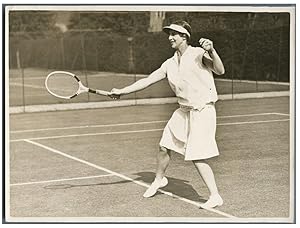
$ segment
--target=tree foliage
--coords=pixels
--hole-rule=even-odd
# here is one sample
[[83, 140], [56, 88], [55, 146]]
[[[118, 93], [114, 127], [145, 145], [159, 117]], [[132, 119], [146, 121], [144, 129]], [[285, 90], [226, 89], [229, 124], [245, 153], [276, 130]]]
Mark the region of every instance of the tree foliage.
[[146, 32], [149, 24], [149, 17], [148, 12], [92, 12], [81, 12], [79, 13], [74, 13], [71, 17], [70, 24], [69, 28], [77, 30], [83, 29], [90, 29], [102, 31], [107, 31], [115, 33], [131, 35], [135, 34], [138, 32]]
[[[193, 32], [201, 32], [217, 30], [235, 31], [242, 30], [247, 30], [254, 23], [254, 29], [269, 29], [289, 25], [289, 13], [261, 13], [239, 12], [179, 12], [167, 11], [165, 17], [164, 24], [168, 24], [177, 20], [185, 20], [189, 22], [193, 28]], [[147, 33], [150, 19], [150, 12], [136, 11], [91, 11], [89, 12], [70, 12], [71, 15], [68, 24], [68, 29], [73, 30], [88, 30], [107, 31], [124, 35], [134, 35], [137, 33]], [[57, 21], [57, 14], [64, 12], [55, 11], [11, 11], [9, 14], [9, 28], [11, 33], [21, 32], [26, 33], [36, 33], [59, 32], [59, 29], [55, 25]]]
[[10, 35], [13, 36], [17, 35], [20, 36], [24, 36], [30, 38], [43, 37], [47, 36], [51, 33], [55, 33], [59, 31], [55, 26], [55, 22], [56, 14], [55, 12], [47, 11], [9, 11], [9, 27]]

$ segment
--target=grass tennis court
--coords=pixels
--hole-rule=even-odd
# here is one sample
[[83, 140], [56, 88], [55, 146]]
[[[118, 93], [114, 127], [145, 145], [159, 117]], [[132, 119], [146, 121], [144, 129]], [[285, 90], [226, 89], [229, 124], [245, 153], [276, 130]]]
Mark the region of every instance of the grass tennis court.
[[154, 197], [146, 199], [141, 196], [154, 178], [156, 165], [156, 154], [162, 130], [173, 111], [177, 108], [177, 104], [139, 106], [66, 111], [10, 114], [10, 151], [9, 155], [10, 169], [10, 204], [8, 210], [12, 219], [59, 221], [65, 220], [74, 221], [152, 221], [156, 222], [175, 221], [195, 222], [220, 221], [273, 221], [289, 222], [292, 215], [290, 210], [294, 200], [291, 196], [291, 172], [292, 168], [290, 149], [290, 120], [289, 97], [268, 98], [220, 101], [217, 104], [217, 141], [221, 155], [210, 162], [215, 174], [217, 183], [225, 205], [211, 210], [198, 209], [198, 204], [205, 201], [208, 196], [208, 192], [192, 163], [183, 161], [183, 157], [177, 154], [172, 154], [171, 162], [166, 174], [170, 183]]

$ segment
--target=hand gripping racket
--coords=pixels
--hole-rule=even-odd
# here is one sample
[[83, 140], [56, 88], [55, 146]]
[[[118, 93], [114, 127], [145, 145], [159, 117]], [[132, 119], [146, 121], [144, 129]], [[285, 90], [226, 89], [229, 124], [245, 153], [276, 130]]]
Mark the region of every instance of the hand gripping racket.
[[79, 78], [74, 74], [69, 72], [63, 71], [54, 71], [47, 75], [45, 82], [46, 89], [47, 89], [50, 94], [56, 97], [64, 99], [71, 99], [77, 96], [82, 93], [92, 93], [100, 95], [107, 96], [109, 95], [109, 92], [103, 90], [93, 89], [87, 87], [83, 85]]

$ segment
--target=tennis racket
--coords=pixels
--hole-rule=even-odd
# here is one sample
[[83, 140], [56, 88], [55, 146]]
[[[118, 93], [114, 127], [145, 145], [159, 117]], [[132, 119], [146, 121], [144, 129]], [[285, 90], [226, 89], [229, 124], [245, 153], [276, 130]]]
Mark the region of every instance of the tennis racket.
[[71, 99], [83, 93], [92, 93], [100, 95], [107, 96], [109, 95], [109, 92], [103, 90], [93, 89], [87, 87], [83, 85], [79, 78], [74, 74], [69, 72], [63, 71], [54, 71], [47, 75], [45, 82], [46, 89], [47, 89], [50, 94], [56, 97], [64, 99]]

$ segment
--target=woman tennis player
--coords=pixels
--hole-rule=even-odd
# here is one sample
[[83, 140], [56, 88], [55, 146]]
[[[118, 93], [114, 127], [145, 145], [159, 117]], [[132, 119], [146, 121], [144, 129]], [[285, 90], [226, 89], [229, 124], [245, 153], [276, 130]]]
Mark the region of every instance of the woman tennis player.
[[220, 155], [218, 149], [215, 138], [216, 126], [216, 116], [215, 103], [218, 99], [213, 77], [213, 73], [220, 75], [225, 73], [223, 64], [213, 45], [212, 40], [201, 38], [199, 41], [201, 47], [192, 47], [189, 43], [191, 32], [191, 27], [186, 21], [178, 21], [168, 26], [164, 27], [163, 31], [169, 35], [169, 39], [171, 46], [175, 51], [174, 56], [166, 60], [161, 67], [152, 73], [146, 78], [140, 80], [127, 87], [120, 89], [113, 88], [109, 95], [115, 99], [123, 95], [135, 92], [143, 89], [167, 77], [170, 85], [178, 98], [179, 108], [175, 111], [165, 127], [160, 143], [160, 149], [157, 156], [157, 161], [156, 178], [144, 194], [144, 198], [154, 196], [158, 189], [167, 185], [168, 181], [165, 175], [166, 170], [170, 161], [170, 152], [174, 151], [184, 155], [185, 160], [189, 160], [193, 162], [209, 190], [210, 196], [206, 202], [200, 206], [203, 208], [211, 208], [223, 205], [223, 200], [219, 194], [212, 168], [207, 164], [207, 159]]

